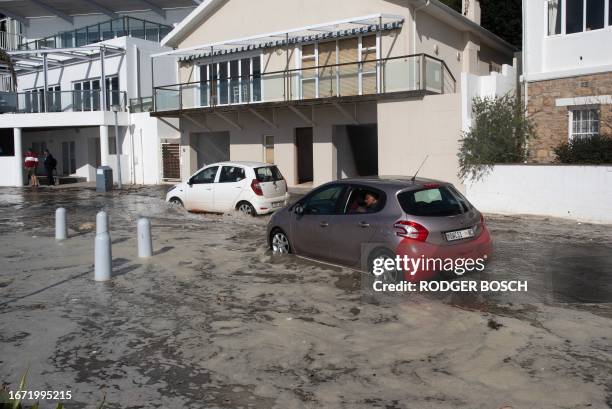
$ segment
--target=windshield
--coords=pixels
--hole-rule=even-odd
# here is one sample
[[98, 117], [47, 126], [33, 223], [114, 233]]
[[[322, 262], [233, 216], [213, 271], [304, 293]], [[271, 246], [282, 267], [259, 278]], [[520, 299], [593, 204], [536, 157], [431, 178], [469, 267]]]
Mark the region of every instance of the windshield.
[[433, 188], [429, 188], [413, 191], [407, 191], [399, 193], [397, 197], [401, 207], [408, 214], [416, 216], [453, 216], [463, 213], [463, 207], [447, 186], [440, 186]]
[[265, 166], [267, 167], [254, 168], [256, 177], [259, 182], [268, 182], [279, 181], [284, 179], [281, 173], [276, 166]]

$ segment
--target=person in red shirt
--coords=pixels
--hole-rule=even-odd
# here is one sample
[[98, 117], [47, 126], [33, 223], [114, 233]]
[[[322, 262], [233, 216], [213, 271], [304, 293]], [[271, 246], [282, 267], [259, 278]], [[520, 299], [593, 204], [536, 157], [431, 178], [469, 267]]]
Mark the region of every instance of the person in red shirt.
[[36, 169], [38, 165], [38, 157], [36, 153], [31, 149], [29, 149], [26, 154], [25, 159], [24, 166], [28, 177], [30, 181], [30, 185], [35, 187], [39, 187], [38, 179], [36, 173]]

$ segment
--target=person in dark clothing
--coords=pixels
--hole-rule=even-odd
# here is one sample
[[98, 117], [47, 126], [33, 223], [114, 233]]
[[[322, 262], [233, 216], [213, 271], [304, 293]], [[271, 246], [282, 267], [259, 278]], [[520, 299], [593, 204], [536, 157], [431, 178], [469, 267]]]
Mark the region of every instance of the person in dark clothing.
[[44, 166], [46, 171], [47, 177], [48, 185], [51, 186], [55, 184], [53, 173], [56, 167], [57, 163], [57, 161], [53, 156], [48, 149], [44, 149]]

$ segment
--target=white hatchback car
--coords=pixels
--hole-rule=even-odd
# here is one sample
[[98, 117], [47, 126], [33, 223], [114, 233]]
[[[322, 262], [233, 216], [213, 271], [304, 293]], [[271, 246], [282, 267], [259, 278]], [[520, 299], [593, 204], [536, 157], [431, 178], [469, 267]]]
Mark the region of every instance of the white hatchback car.
[[167, 193], [166, 201], [184, 206], [188, 211], [215, 212], [224, 212], [234, 210], [239, 210], [243, 213], [253, 215], [270, 213], [285, 206], [289, 198], [286, 181], [276, 166], [258, 162], [221, 162], [208, 165], [199, 170], [185, 182], [176, 185]]

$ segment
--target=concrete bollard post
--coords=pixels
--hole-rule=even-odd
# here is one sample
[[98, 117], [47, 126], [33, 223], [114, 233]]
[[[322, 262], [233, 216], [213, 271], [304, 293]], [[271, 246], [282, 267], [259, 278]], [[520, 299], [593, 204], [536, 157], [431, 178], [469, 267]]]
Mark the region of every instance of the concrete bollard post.
[[55, 236], [56, 240], [66, 240], [67, 238], [66, 210], [65, 208], [57, 208], [55, 215]]
[[96, 234], [99, 234], [104, 232], [108, 232], [108, 216], [106, 212], [102, 211], [101, 211], [97, 213], [96, 218]]
[[96, 219], [95, 255], [95, 270], [94, 277], [95, 281], [106, 281], [110, 279], [112, 274], [112, 260], [111, 239], [108, 230], [108, 217], [106, 213], [102, 211], [97, 214]]
[[141, 258], [147, 258], [152, 256], [152, 249], [151, 226], [150, 221], [146, 218], [142, 218], [138, 220], [137, 231], [138, 229], [138, 256]]

